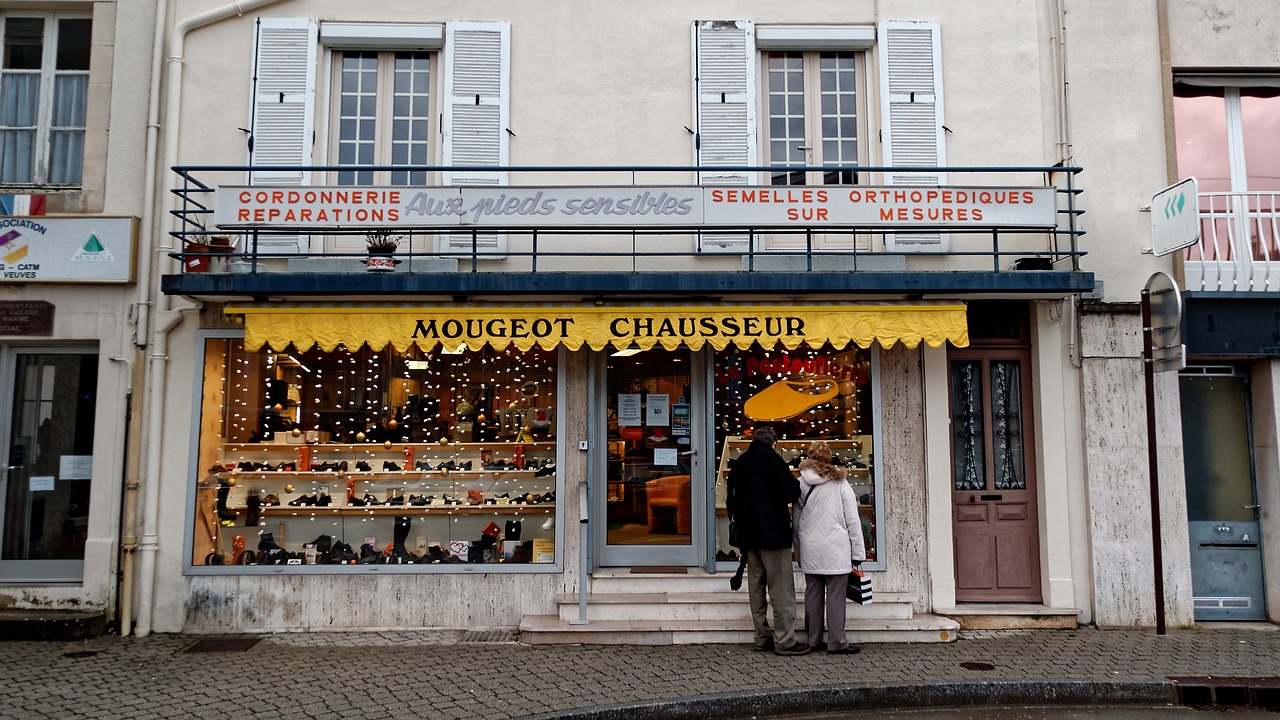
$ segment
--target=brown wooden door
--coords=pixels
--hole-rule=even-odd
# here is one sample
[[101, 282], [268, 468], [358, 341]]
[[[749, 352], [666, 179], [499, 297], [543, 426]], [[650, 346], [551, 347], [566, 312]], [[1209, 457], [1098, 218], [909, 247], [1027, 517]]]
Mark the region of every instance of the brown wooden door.
[[1036, 502], [1034, 448], [1031, 417], [1030, 351], [1016, 348], [973, 348], [950, 351], [951, 430], [953, 467], [952, 490], [956, 591], [957, 602], [1041, 602]]

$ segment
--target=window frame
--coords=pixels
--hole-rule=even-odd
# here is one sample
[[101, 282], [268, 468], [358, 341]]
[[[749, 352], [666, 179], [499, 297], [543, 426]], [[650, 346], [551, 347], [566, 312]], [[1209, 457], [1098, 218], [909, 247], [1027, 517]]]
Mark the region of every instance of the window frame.
[[[397, 53], [407, 52], [424, 54], [428, 62], [427, 112], [425, 118], [428, 123], [426, 165], [438, 165], [442, 153], [443, 137], [440, 125], [440, 101], [443, 85], [441, 66], [442, 55], [439, 49], [407, 48], [358, 48], [334, 47], [329, 50], [325, 66], [330, 75], [327, 83], [328, 95], [322, 99], [324, 110], [320, 113], [324, 120], [325, 146], [330, 164], [339, 165], [341, 143], [343, 60], [350, 54], [374, 54], [377, 59], [377, 81], [375, 99], [374, 165], [391, 165], [394, 106], [395, 61]], [[441, 172], [431, 171], [420, 175], [416, 173], [407, 182], [411, 185], [438, 186], [442, 184]], [[376, 171], [370, 182], [364, 183], [357, 177], [355, 185], [393, 185], [391, 171]], [[338, 185], [339, 172], [330, 172], [328, 181]], [[421, 182], [416, 182], [414, 177], [421, 177]]]
[[[870, 160], [866, 139], [872, 130], [868, 122], [867, 50], [861, 49], [840, 49], [770, 48], [762, 49], [758, 47], [759, 79], [758, 99], [760, 123], [759, 142], [763, 165], [773, 166], [770, 102], [769, 57], [776, 53], [790, 54], [799, 53], [802, 58], [804, 105], [805, 143], [807, 153], [806, 166], [820, 166], [824, 161], [822, 148], [821, 59], [823, 54], [836, 53], [852, 55], [854, 60], [856, 131], [857, 165], [868, 165]], [[786, 185], [801, 184], [809, 186], [826, 186], [823, 172], [813, 171], [805, 173], [804, 183], [785, 183]], [[858, 184], [856, 173], [852, 184]]]
[[[12, 19], [38, 19], [43, 20], [41, 66], [38, 71], [21, 70], [13, 71], [0, 67], [0, 75], [18, 74], [23, 75], [39, 74], [40, 86], [36, 119], [31, 178], [26, 181], [0, 181], [0, 187], [52, 186], [70, 188], [83, 188], [88, 123], [91, 110], [88, 105], [89, 86], [86, 82], [85, 115], [84, 126], [58, 126], [59, 130], [79, 130], [82, 137], [79, 164], [79, 181], [72, 183], [54, 183], [50, 182], [53, 127], [53, 114], [57, 78], [64, 76], [82, 76], [92, 82], [92, 63], [86, 70], [57, 70], [57, 59], [60, 23], [64, 20], [87, 20], [90, 24], [90, 45], [89, 52], [91, 56], [93, 13], [77, 11], [16, 10], [0, 14], [0, 43], [5, 36], [8, 21]], [[1, 129], [16, 129], [28, 126], [5, 126]]]

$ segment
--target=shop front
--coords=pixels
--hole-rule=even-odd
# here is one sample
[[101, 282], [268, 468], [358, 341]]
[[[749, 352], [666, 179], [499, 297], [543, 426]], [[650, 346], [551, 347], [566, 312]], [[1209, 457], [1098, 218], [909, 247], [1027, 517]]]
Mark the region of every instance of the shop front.
[[[199, 426], [188, 569], [193, 574], [561, 572], [580, 563], [563, 550], [587, 526], [588, 572], [595, 568], [665, 566], [715, 568], [738, 559], [728, 540], [724, 480], [756, 424], [769, 423], [780, 431], [780, 454], [796, 468], [809, 442], [827, 440], [855, 485], [870, 561], [879, 564], [882, 477], [875, 462], [879, 436], [878, 347], [967, 344], [963, 304], [904, 302], [796, 305], [492, 305], [243, 303], [224, 308], [244, 331], [208, 330], [200, 334]], [[586, 524], [566, 514], [585, 486]]]

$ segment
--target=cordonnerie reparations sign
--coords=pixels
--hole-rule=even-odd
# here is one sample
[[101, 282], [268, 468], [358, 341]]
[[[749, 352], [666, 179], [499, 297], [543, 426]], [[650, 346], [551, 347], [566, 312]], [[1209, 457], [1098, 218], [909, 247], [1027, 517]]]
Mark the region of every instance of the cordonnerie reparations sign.
[[877, 342], [886, 347], [898, 342], [914, 348], [920, 341], [935, 347], [947, 342], [963, 347], [968, 343], [964, 304], [915, 302], [812, 306], [727, 306], [545, 307], [509, 306], [479, 308], [279, 306], [259, 305], [227, 307], [227, 315], [244, 317], [246, 349], [255, 350], [266, 344], [280, 351], [291, 346], [303, 351], [315, 346], [330, 352], [340, 344], [352, 349], [364, 345], [379, 351], [389, 344], [403, 351], [413, 344], [427, 351], [439, 345], [451, 351], [464, 347], [475, 351], [486, 345], [500, 350], [512, 344], [523, 351], [535, 346], [549, 349], [563, 345], [571, 350], [639, 347], [646, 350], [657, 345], [671, 349], [684, 345], [696, 350], [709, 343], [714, 348], [782, 345], [790, 349], [805, 344], [816, 348], [828, 343], [839, 349], [853, 343], [865, 348]]
[[1057, 219], [1054, 187], [702, 187], [698, 186], [596, 187], [319, 187], [219, 186], [215, 199], [215, 224], [222, 229], [422, 228], [663, 227], [777, 227], [796, 226], [926, 228], [1052, 228]]

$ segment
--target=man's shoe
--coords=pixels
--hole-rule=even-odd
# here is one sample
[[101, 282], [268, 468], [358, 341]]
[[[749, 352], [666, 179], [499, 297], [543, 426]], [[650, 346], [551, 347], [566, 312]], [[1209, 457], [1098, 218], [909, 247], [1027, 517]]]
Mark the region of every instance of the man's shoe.
[[758, 652], [768, 652], [774, 650], [774, 645], [771, 639], [766, 641], [764, 645], [753, 645], [753, 651]]
[[798, 642], [786, 648], [774, 648], [774, 654], [782, 656], [797, 656], [809, 654], [811, 648], [805, 643]]
[[830, 650], [828, 654], [843, 655], [848, 655], [860, 653], [860, 648], [854, 645], [850, 645], [836, 650]]

